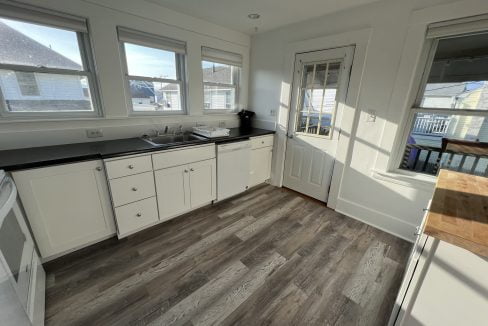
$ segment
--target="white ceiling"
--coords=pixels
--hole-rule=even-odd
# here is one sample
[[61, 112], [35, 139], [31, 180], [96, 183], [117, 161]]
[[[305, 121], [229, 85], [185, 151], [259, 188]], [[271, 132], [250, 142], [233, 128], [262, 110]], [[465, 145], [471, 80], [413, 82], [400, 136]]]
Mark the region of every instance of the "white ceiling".
[[[156, 3], [173, 10], [202, 19], [209, 21], [228, 28], [250, 34], [256, 33], [254, 27], [258, 27], [258, 32], [266, 31], [290, 24], [321, 16], [356, 6], [374, 2], [379, 0], [146, 0], [150, 2]], [[260, 19], [256, 20], [251, 20], [246, 16], [251, 13], [257, 13], [261, 15]]]

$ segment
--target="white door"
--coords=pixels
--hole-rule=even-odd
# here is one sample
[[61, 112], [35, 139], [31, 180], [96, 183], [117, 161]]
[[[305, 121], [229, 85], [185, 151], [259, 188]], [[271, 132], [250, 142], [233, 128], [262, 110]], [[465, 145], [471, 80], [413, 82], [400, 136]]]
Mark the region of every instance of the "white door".
[[354, 50], [353, 46], [304, 53], [296, 55], [292, 98], [288, 129], [283, 185], [297, 191], [324, 202], [328, 200], [328, 194], [336, 150], [340, 133], [341, 122]]
[[91, 161], [13, 172], [13, 176], [35, 238], [42, 256], [46, 258], [60, 253], [85, 246], [114, 233], [115, 229], [108, 189], [102, 161]]
[[154, 173], [159, 213], [160, 220], [166, 220], [190, 209], [189, 182], [189, 167], [185, 165], [154, 171]]
[[194, 208], [207, 204], [216, 199], [216, 159], [212, 159], [194, 163], [189, 165], [190, 171], [190, 188], [191, 207]]

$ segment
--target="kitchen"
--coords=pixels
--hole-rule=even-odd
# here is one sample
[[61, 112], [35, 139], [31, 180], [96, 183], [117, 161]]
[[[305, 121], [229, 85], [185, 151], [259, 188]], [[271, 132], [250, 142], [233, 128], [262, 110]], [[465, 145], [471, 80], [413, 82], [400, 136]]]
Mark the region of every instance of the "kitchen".
[[[488, 45], [487, 4], [473, 0], [448, 1], [350, 0], [341, 4], [289, 1], [271, 9], [258, 2], [240, 4], [222, 1], [185, 2], [169, 0], [113, 1], [71, 0], [1, 1], [0, 6], [0, 168], [3, 172], [0, 199], [0, 245], [2, 274], [1, 325], [249, 324], [426, 325], [486, 324], [487, 254], [487, 155], [488, 127], [484, 44]], [[433, 309], [435, 301], [454, 307], [468, 301], [471, 306], [442, 313]]]

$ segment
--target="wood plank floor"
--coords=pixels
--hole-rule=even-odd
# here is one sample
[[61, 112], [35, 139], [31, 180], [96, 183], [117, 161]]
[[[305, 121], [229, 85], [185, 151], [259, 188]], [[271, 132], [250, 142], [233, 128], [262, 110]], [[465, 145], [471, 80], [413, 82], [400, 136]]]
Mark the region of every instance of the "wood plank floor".
[[328, 209], [322, 204], [285, 189], [262, 185], [236, 198], [197, 210], [122, 240], [111, 239], [46, 264], [47, 278], [46, 325], [376, 325], [386, 325], [401, 279], [411, 245], [405, 241]]

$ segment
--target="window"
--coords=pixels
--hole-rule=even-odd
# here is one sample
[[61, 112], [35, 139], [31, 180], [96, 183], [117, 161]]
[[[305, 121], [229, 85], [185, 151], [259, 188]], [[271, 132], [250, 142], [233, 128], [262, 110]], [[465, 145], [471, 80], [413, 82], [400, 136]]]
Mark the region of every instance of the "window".
[[95, 95], [96, 84], [92, 60], [90, 56], [88, 34], [86, 20], [75, 17], [55, 14], [39, 9], [34, 10], [29, 7], [19, 7], [6, 4], [0, 4], [1, 13], [0, 22], [0, 74], [1, 109], [0, 114], [6, 117], [24, 118], [43, 117], [51, 118], [64, 117], [82, 117], [99, 115], [99, 105]]
[[202, 66], [204, 90], [204, 110], [214, 111], [232, 111], [236, 109], [238, 99], [240, 71], [242, 64], [242, 56], [238, 54], [202, 47]]
[[305, 64], [303, 69], [300, 92], [300, 109], [297, 114], [296, 132], [310, 135], [331, 136], [331, 131], [333, 119], [337, 107], [336, 98], [341, 68], [341, 61], [330, 61], [328, 62]]
[[125, 59], [125, 71], [128, 93], [130, 97], [129, 106], [133, 114], [180, 114], [185, 112], [185, 65], [186, 43], [162, 37], [139, 32], [119, 27], [118, 31], [122, 54]]
[[[399, 168], [430, 174], [436, 174], [438, 166], [442, 166], [451, 154], [447, 153], [441, 154], [441, 144], [443, 138], [488, 142], [488, 33], [475, 33], [477, 34], [450, 35], [433, 38], [430, 59], [426, 68], [419, 93], [410, 114], [411, 127], [406, 142], [405, 150]], [[454, 158], [454, 164], [459, 164], [458, 168], [462, 170], [466, 168], [476, 174], [485, 174], [486, 164], [481, 162], [476, 166], [463, 165], [467, 159], [460, 158]]]

